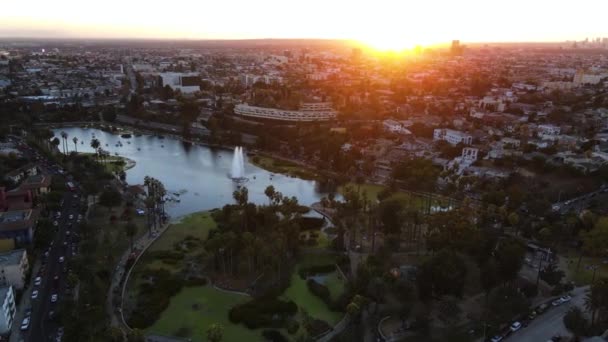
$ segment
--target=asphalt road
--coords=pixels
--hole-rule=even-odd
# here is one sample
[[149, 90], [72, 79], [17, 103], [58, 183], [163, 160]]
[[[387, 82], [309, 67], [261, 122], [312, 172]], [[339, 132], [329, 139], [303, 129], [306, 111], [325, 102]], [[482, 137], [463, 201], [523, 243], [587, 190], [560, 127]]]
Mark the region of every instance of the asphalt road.
[[[34, 290], [38, 291], [37, 299], [30, 299], [31, 315], [29, 329], [25, 331], [19, 331], [19, 340], [37, 342], [49, 341], [58, 342], [57, 333], [59, 326], [59, 308], [65, 296], [67, 286], [68, 264], [73, 252], [72, 245], [77, 246], [78, 242], [77, 222], [81, 204], [81, 195], [77, 192], [66, 191], [64, 195], [60, 218], [49, 218], [58, 223], [52, 244], [47, 250], [49, 256], [41, 255], [40, 257], [42, 264], [38, 273], [32, 274], [30, 283], [23, 295], [30, 298]], [[50, 165], [46, 160], [38, 159], [45, 174], [58, 174], [58, 168]], [[14, 324], [20, 326], [24, 317], [25, 308], [19, 308], [18, 312], [15, 317]], [[41, 158], [33, 150], [27, 150], [23, 153], [32, 159]], [[34, 285], [35, 278], [40, 276], [42, 280], [39, 286]], [[55, 303], [51, 303], [51, 297], [55, 293], [58, 298]], [[56, 314], [54, 319], [49, 317], [50, 310]], [[64, 261], [60, 262], [59, 257], [64, 257]], [[72, 220], [68, 217], [73, 214]]]
[[527, 342], [544, 342], [549, 341], [554, 335], [569, 336], [570, 334], [563, 322], [563, 318], [566, 312], [573, 306], [580, 306], [584, 311], [584, 300], [588, 287], [583, 287], [572, 290], [572, 300], [559, 306], [552, 306], [544, 313], [540, 315], [535, 319], [526, 327], [510, 335], [506, 340], [510, 341]]

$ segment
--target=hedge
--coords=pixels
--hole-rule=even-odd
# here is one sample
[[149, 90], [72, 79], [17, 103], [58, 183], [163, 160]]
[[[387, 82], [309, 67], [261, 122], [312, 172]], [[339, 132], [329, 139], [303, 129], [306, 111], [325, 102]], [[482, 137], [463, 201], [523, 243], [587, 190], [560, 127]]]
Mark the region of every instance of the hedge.
[[285, 326], [287, 319], [292, 316], [297, 312], [297, 305], [292, 301], [287, 302], [271, 297], [260, 297], [246, 303], [235, 306], [229, 312], [229, 320], [233, 323], [237, 324], [242, 323], [250, 329], [255, 329], [263, 327], [281, 328]]
[[303, 231], [308, 230], [320, 230], [324, 223], [324, 219], [323, 218], [313, 217], [300, 217], [297, 221], [301, 230]]
[[263, 330], [262, 335], [267, 341], [274, 342], [288, 342], [289, 340], [278, 331], [276, 330]]
[[301, 267], [297, 270], [299, 275], [302, 279], [306, 279], [307, 277], [319, 274], [323, 274], [330, 273], [334, 271], [335, 271], [335, 265], [333, 264], [326, 264], [322, 265], [318, 265], [305, 267]]

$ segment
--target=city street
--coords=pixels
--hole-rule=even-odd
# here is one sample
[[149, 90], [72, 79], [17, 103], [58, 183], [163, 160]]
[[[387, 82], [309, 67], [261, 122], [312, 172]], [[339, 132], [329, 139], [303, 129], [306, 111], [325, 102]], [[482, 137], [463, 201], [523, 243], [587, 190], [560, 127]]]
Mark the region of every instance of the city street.
[[574, 306], [580, 306], [584, 311], [584, 300], [588, 287], [581, 287], [572, 291], [572, 300], [559, 306], [552, 306], [544, 313], [538, 316], [537, 318], [530, 322], [529, 326], [524, 328], [509, 336], [507, 340], [522, 342], [542, 342], [549, 341], [553, 336], [557, 335], [566, 336], [570, 335], [563, 323], [563, 317], [568, 310]]
[[[39, 292], [37, 298], [31, 300], [32, 308], [30, 329], [22, 334], [25, 341], [55, 341], [58, 326], [54, 318], [58, 318], [58, 308], [65, 295], [68, 262], [72, 254], [71, 244], [75, 233], [76, 223], [79, 213], [80, 196], [74, 198], [74, 193], [66, 192], [63, 205], [61, 218], [57, 220], [59, 224], [57, 232], [50, 249], [48, 257], [43, 256], [43, 265], [39, 274], [32, 274], [32, 283], [38, 275], [42, 278], [41, 286], [33, 286], [33, 289]], [[51, 302], [52, 295], [57, 295], [57, 302]], [[26, 292], [25, 296], [31, 296], [31, 290]], [[17, 317], [16, 322], [20, 322], [23, 317]], [[54, 317], [48, 313], [53, 312]], [[72, 203], [76, 203], [75, 208]], [[71, 220], [69, 215], [73, 215]]]

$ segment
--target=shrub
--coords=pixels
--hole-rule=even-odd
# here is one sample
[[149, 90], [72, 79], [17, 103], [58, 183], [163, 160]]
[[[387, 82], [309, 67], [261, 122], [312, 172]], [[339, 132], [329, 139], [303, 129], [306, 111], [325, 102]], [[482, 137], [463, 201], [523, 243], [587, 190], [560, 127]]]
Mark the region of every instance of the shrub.
[[335, 265], [333, 264], [326, 264], [322, 265], [317, 265], [305, 267], [300, 267], [298, 271], [299, 276], [303, 279], [305, 279], [309, 276], [319, 274], [332, 273], [335, 269]]
[[188, 279], [185, 282], [184, 286], [190, 287], [201, 286], [206, 286], [208, 282], [206, 278], [202, 277], [192, 277]]
[[289, 340], [278, 331], [276, 330], [263, 330], [262, 335], [267, 341], [276, 342], [288, 342]]
[[292, 301], [287, 302], [271, 297], [262, 297], [234, 307], [229, 312], [229, 320], [233, 323], [238, 324], [242, 322], [250, 329], [254, 329], [262, 327], [272, 327], [279, 328], [284, 327], [286, 320], [297, 312], [297, 305]]
[[313, 279], [308, 279], [306, 283], [309, 290], [312, 293], [316, 296], [322, 299], [325, 303], [329, 305], [331, 301], [331, 295], [328, 288], [322, 284], [319, 283]]
[[287, 329], [288, 333], [292, 335], [296, 333], [299, 329], [300, 325], [299, 324], [296, 320], [290, 319], [287, 323]]
[[318, 319], [315, 319], [308, 322], [307, 323], [305, 327], [309, 334], [314, 337], [322, 334], [329, 330], [331, 330], [331, 326], [326, 322]]
[[318, 230], [322, 227], [324, 223], [324, 219], [323, 218], [313, 217], [300, 217], [297, 221], [298, 224], [302, 231], [309, 230]]

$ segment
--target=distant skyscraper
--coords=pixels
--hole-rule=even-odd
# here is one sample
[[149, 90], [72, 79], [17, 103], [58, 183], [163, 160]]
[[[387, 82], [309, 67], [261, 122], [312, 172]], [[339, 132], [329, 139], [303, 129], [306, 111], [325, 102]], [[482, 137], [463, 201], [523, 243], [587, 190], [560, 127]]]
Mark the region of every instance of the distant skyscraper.
[[352, 51], [352, 59], [356, 61], [360, 59], [362, 54], [362, 50], [359, 48], [353, 48]]
[[451, 51], [452, 55], [462, 55], [464, 47], [461, 45], [459, 40], [453, 40], [452, 43], [451, 47]]

